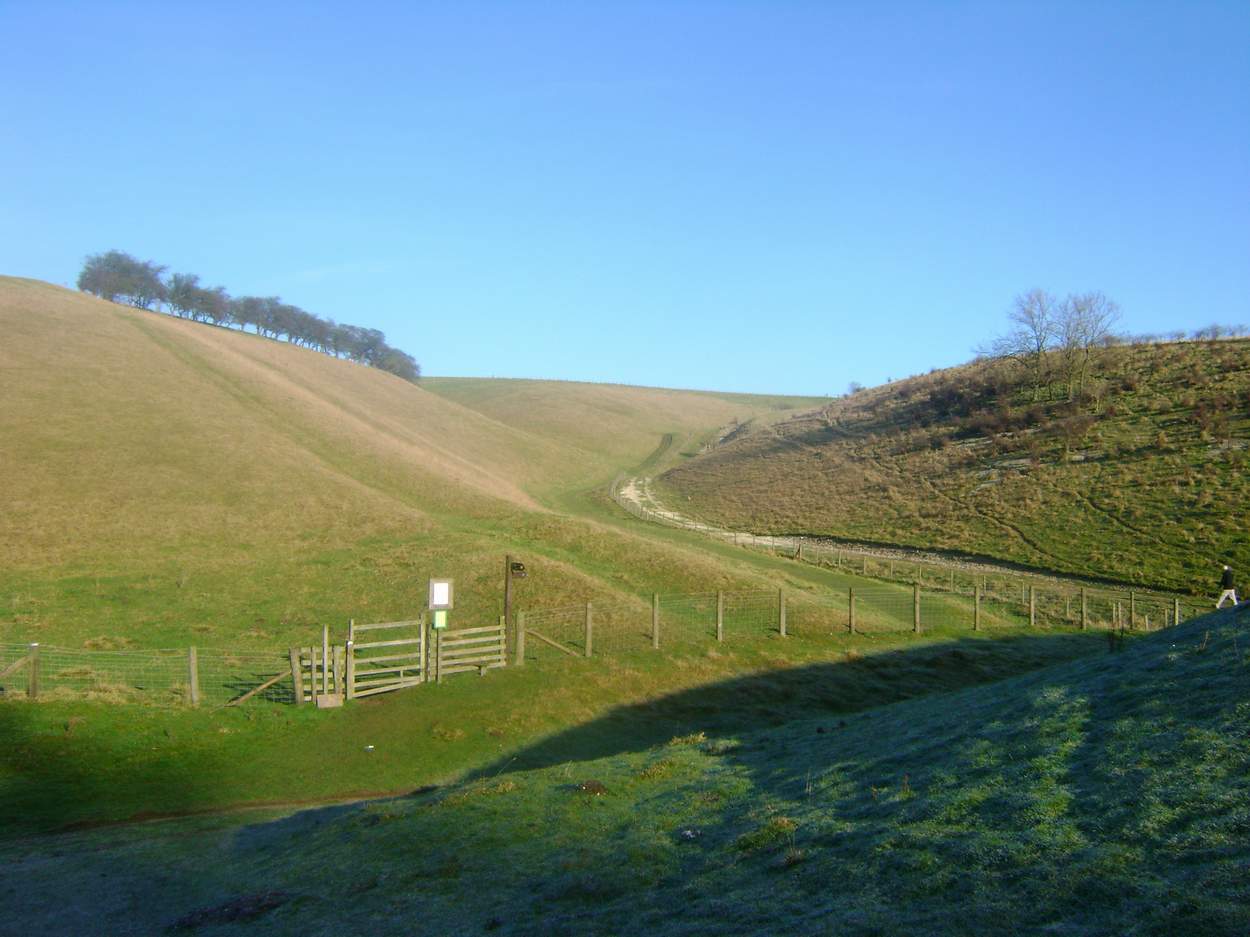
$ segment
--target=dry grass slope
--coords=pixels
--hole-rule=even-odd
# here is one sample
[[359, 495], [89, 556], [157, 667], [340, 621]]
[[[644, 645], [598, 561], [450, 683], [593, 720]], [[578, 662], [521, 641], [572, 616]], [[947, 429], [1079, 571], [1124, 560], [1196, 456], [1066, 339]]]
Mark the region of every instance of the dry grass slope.
[[764, 533], [803, 533], [980, 554], [1051, 570], [1207, 593], [1222, 562], [1250, 575], [1250, 544], [1243, 535], [1245, 506], [1250, 500], [1250, 473], [1246, 472], [1250, 430], [1250, 341], [1232, 341], [1115, 347], [1102, 354], [1091, 383], [1071, 401], [1064, 386], [1054, 384], [1036, 399], [1028, 386], [1005, 366], [978, 363], [869, 390], [789, 420], [748, 433], [665, 474], [659, 488], [689, 513], [726, 526]]
[[497, 568], [502, 552], [523, 551], [542, 575], [541, 602], [563, 604], [655, 589], [686, 592], [727, 578], [723, 566], [692, 551], [654, 543], [550, 510], [554, 493], [591, 487], [646, 458], [665, 432], [702, 438], [732, 418], [750, 419], [785, 402], [738, 400], [693, 393], [549, 383], [528, 388], [517, 403], [514, 382], [470, 381], [457, 384], [473, 407], [378, 371], [278, 342], [110, 303], [36, 281], [0, 277], [0, 374], [4, 378], [0, 417], [0, 640], [130, 641], [142, 646], [244, 642], [268, 648], [304, 636], [323, 621], [409, 615], [421, 604], [425, 578], [437, 571], [457, 578], [465, 620], [496, 616]]

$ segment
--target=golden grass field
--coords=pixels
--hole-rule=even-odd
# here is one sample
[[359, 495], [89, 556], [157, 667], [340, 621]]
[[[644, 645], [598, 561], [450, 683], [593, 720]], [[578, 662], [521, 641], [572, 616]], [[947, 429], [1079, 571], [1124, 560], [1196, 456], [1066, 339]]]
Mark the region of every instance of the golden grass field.
[[733, 574], [702, 553], [600, 524], [571, 496], [594, 488], [646, 458], [669, 432], [683, 441], [702, 439], [730, 420], [777, 415], [815, 401], [553, 382], [432, 379], [426, 389], [382, 372], [280, 342], [107, 302], [33, 280], [0, 277], [0, 371], [5, 378], [0, 420], [0, 597], [0, 641], [130, 641], [142, 646], [233, 641], [270, 646], [306, 636], [319, 622], [410, 615], [424, 603], [425, 579], [434, 574], [454, 576], [466, 620], [498, 615], [499, 568], [504, 552], [521, 552], [538, 572], [531, 601], [554, 605], [662, 590], [702, 589]]

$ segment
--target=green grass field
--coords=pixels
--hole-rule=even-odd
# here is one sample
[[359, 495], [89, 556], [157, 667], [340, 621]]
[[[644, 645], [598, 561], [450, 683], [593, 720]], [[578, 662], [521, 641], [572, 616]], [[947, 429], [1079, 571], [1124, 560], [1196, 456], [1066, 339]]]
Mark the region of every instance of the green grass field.
[[[1076, 651], [1063, 636], [902, 648], [859, 659], [828, 660], [775, 673], [706, 682], [597, 713], [588, 711], [579, 725], [487, 760], [465, 781], [393, 799], [303, 811], [222, 816], [29, 840], [1, 847], [8, 870], [0, 894], [10, 918], [69, 933], [87, 919], [100, 933], [180, 927], [206, 933], [330, 934], [349, 920], [373, 933], [617, 934], [800, 933], [1242, 934], [1250, 927], [1250, 740], [1247, 736], [1250, 642], [1247, 614], [1226, 611], [1100, 654], [983, 685], [969, 674], [1000, 677]], [[519, 687], [497, 715], [501, 729], [528, 715], [536, 698]], [[471, 744], [448, 724], [412, 726], [453, 746]], [[346, 764], [388, 754], [363, 752], [361, 732], [355, 752], [323, 752]]]

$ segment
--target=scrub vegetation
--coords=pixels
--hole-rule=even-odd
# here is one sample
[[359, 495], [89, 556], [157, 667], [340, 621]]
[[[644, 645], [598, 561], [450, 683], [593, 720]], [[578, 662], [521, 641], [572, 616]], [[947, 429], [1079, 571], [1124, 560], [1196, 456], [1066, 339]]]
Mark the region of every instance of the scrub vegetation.
[[1250, 499], [1250, 339], [1230, 338], [1100, 346], [1069, 362], [1063, 351], [1046, 351], [1034, 360], [990, 359], [857, 392], [785, 421], [746, 427], [723, 445], [675, 467], [656, 482], [661, 497], [687, 514], [728, 528], [761, 533], [806, 534], [983, 556], [1044, 570], [1201, 594], [1215, 589], [1221, 564], [1250, 570], [1250, 544], [1243, 535], [1244, 506]]

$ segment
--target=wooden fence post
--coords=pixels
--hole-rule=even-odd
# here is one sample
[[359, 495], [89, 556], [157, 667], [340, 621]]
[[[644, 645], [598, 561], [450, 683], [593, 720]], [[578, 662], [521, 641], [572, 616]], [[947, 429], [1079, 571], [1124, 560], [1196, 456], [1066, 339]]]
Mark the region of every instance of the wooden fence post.
[[652, 610], [652, 648], [657, 650], [660, 646], [660, 597], [658, 593], [653, 593]]
[[980, 628], [981, 611], [982, 587], [981, 582], [974, 582], [974, 613], [973, 630], [977, 632]]
[[27, 695], [31, 699], [37, 699], [39, 694], [40, 685], [40, 658], [39, 651], [40, 645], [37, 643], [30, 644], [29, 665], [29, 674]]
[[862, 558], [863, 570], [863, 575], [866, 576], [868, 575], [868, 557], [865, 553]]
[[289, 653], [289, 657], [293, 683], [295, 696], [295, 703], [301, 706], [304, 702], [304, 697], [301, 664], [300, 663], [300, 653], [298, 648], [290, 648]]
[[1081, 587], [1081, 630], [1088, 630], [1088, 613], [1087, 590], [1085, 587]]
[[1031, 584], [1028, 588], [1028, 598], [1029, 618], [1030, 628], [1036, 627], [1036, 589]]
[[329, 695], [330, 665], [330, 661], [328, 625], [323, 625], [322, 660], [322, 694]]
[[1129, 628], [1131, 630], [1136, 630], [1136, 596], [1134, 591], [1130, 591], [1129, 595], [1130, 599]]
[[518, 612], [516, 618], [515, 665], [519, 667], [524, 666], [525, 660], [525, 612]]
[[778, 588], [778, 612], [779, 632], [781, 636], [787, 636], [786, 597], [783, 589]]
[[716, 639], [718, 643], [723, 642], [724, 636], [723, 630], [724, 622], [724, 592], [718, 590], [717, 595], [716, 622]]
[[434, 647], [435, 667], [435, 682], [440, 685], [442, 680], [441, 635], [443, 629], [434, 629], [434, 639], [433, 643]]
[[853, 586], [848, 589], [848, 633], [855, 634], [855, 596]]
[[919, 582], [913, 583], [913, 629], [916, 634], [921, 633], [920, 586]]
[[340, 647], [336, 645], [332, 649], [332, 656], [334, 672], [333, 675], [333, 691], [337, 696], [345, 697], [344, 685], [343, 683], [345, 647]]
[[1178, 626], [1181, 622], [1181, 618], [1179, 598], [1174, 598], [1173, 609], [1173, 624]]
[[198, 706], [200, 699], [200, 690], [198, 672], [198, 657], [196, 647], [191, 646], [188, 651], [188, 699], [191, 706]]
[[349, 700], [354, 698], [355, 674], [354, 642], [350, 637], [345, 644], [345, 670], [344, 697]]
[[586, 658], [592, 658], [593, 626], [593, 618], [592, 603], [587, 601], [585, 609], [585, 625], [584, 654]]

